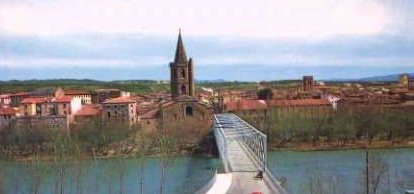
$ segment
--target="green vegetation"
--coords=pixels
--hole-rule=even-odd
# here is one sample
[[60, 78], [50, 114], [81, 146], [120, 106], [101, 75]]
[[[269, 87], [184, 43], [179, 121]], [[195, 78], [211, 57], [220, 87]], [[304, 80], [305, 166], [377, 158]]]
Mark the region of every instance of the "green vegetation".
[[98, 89], [113, 88], [135, 93], [140, 93], [165, 92], [169, 92], [170, 84], [159, 84], [155, 81], [147, 80], [136, 80], [114, 81], [106, 82], [102, 81], [88, 80], [57, 79], [59, 80], [35, 80], [19, 81], [15, 80], [4, 82], [0, 82], [0, 91], [5, 92], [10, 92], [29, 91], [33, 90], [37, 88], [48, 87], [60, 87], [64, 89], [73, 90], [71, 89], [78, 90], [92, 91]]
[[7, 128], [0, 130], [0, 153], [2, 158], [7, 158], [32, 157], [41, 154], [49, 156], [56, 154], [63, 154], [67, 157], [72, 158], [76, 158], [86, 153], [91, 153], [94, 157], [98, 155], [102, 156], [107, 155], [111, 144], [126, 141], [131, 137], [134, 137], [138, 129], [138, 128], [134, 126], [132, 127], [112, 124], [102, 125], [97, 122], [92, 122], [83, 126], [76, 127], [70, 131], [70, 136], [63, 130], [41, 127], [19, 127]]
[[242, 117], [266, 133], [271, 144], [276, 147], [289, 147], [300, 144], [305, 144], [316, 147], [339, 147], [356, 146], [362, 147], [366, 145], [374, 147], [373, 142], [390, 142], [392, 146], [406, 143], [414, 138], [414, 110], [410, 109], [391, 108], [381, 107], [341, 107], [335, 112], [328, 107], [314, 107], [312, 108], [292, 108], [289, 110], [276, 108], [262, 112], [258, 112], [251, 114], [241, 114]]

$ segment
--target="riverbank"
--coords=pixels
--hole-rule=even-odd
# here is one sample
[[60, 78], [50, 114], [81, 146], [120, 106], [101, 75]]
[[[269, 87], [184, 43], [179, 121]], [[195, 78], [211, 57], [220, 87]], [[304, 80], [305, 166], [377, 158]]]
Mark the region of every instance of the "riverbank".
[[[366, 142], [360, 141], [359, 142], [349, 143], [345, 145], [332, 144], [316, 144], [318, 145], [307, 143], [290, 143], [283, 146], [270, 143], [268, 145], [268, 151], [288, 151], [301, 152], [324, 151], [338, 151], [351, 150], [364, 149], [368, 148], [373, 150], [378, 149], [391, 149], [414, 148], [414, 141], [409, 141], [396, 143], [391, 141], [372, 141], [370, 146], [366, 146]], [[116, 148], [108, 149], [105, 153], [83, 152], [75, 157], [68, 157], [67, 160], [94, 160], [116, 158], [137, 158], [142, 157], [151, 158], [164, 157], [163, 153], [158, 153], [154, 150], [148, 151], [142, 155], [140, 152], [131, 145], [125, 146], [126, 145]], [[212, 156], [213, 157], [218, 157], [214, 147], [209, 140], [200, 145], [195, 144], [180, 148], [168, 154], [168, 157], [173, 157], [199, 154]], [[8, 158], [1, 158], [3, 159], [20, 162], [28, 162], [37, 160], [40, 161], [53, 161], [57, 158], [51, 153], [36, 153], [38, 154], [18, 155]], [[128, 152], [123, 152], [120, 150], [132, 150]]]
[[326, 143], [313, 144], [311, 143], [289, 143], [282, 146], [276, 144], [268, 143], [268, 149], [274, 151], [282, 150], [297, 151], [303, 152], [310, 151], [333, 151], [342, 150], [365, 149], [391, 149], [410, 148], [414, 148], [414, 141], [397, 142], [389, 141], [372, 141], [369, 146], [365, 141], [354, 141], [356, 142], [346, 144]]

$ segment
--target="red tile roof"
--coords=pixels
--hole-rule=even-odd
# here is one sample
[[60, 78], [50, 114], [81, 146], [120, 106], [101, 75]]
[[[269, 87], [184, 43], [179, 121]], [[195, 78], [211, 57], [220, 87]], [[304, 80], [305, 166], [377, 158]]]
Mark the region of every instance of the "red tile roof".
[[11, 94], [5, 93], [1, 94], [0, 93], [0, 98], [9, 98]]
[[102, 107], [100, 105], [94, 104], [87, 104], [89, 105], [84, 105], [80, 110], [75, 113], [75, 116], [95, 116], [100, 114], [102, 110]]
[[136, 101], [132, 99], [130, 98], [132, 97], [116, 97], [118, 98], [113, 98], [105, 100], [103, 103], [104, 104], [122, 104], [129, 103], [127, 104], [132, 103], [136, 103]]
[[5, 107], [0, 107], [0, 115], [13, 115], [15, 114], [15, 110], [11, 107], [7, 106]]
[[265, 101], [263, 100], [249, 100], [245, 99], [247, 100], [242, 100], [235, 102], [229, 102], [225, 105], [225, 109], [228, 111], [241, 110], [263, 110], [267, 108], [268, 107]]
[[43, 103], [47, 102], [48, 98], [42, 97], [29, 97], [31, 98], [26, 98], [21, 101], [20, 103], [23, 104], [32, 104]]
[[148, 111], [139, 117], [141, 117], [141, 119], [152, 119], [156, 118], [157, 114], [159, 110], [159, 108], [155, 108], [153, 109]]
[[54, 99], [52, 102], [61, 103], [70, 103], [73, 97], [71, 96], [62, 96], [62, 97]]
[[327, 100], [329, 99], [301, 99], [297, 100], [274, 100], [270, 102], [271, 106], [318, 106], [327, 105], [331, 105], [331, 103]]

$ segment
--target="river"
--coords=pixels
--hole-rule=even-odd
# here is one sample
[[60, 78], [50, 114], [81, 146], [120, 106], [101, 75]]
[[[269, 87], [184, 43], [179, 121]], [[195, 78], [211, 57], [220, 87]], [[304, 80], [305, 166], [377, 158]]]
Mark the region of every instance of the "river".
[[[221, 163], [219, 159], [201, 155], [171, 157], [167, 161], [165, 184], [162, 184], [161, 158], [151, 158], [143, 160], [133, 159], [105, 159], [94, 161], [84, 161], [77, 163], [67, 162], [71, 164], [62, 168], [50, 162], [42, 162], [38, 164], [2, 161], [0, 172], [0, 193], [15, 194], [37, 193], [46, 194], [60, 193], [71, 194], [91, 193], [108, 194], [116, 193], [131, 194], [139, 194], [142, 188], [144, 192], [149, 194], [158, 193], [163, 189], [167, 194], [183, 194], [192, 193], [209, 181], [214, 174], [216, 168], [221, 168]], [[323, 189], [340, 193], [356, 193], [363, 188], [364, 159], [365, 155], [363, 150], [304, 152], [284, 151], [273, 151], [268, 153], [268, 167], [277, 178], [285, 177], [287, 188], [292, 194], [303, 193], [313, 186], [320, 184]], [[377, 156], [381, 159], [371, 159], [388, 167], [387, 173], [382, 180], [386, 181], [381, 185], [390, 185], [385, 190], [394, 193], [400, 193], [399, 182], [405, 171], [414, 169], [414, 149], [388, 149], [370, 151], [371, 155]], [[143, 170], [140, 169], [143, 163]]]

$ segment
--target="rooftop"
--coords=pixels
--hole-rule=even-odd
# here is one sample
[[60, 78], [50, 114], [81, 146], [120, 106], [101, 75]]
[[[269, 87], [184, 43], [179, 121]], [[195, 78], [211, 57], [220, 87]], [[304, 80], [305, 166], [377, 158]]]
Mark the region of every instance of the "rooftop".
[[8, 106], [3, 107], [5, 106], [0, 106], [0, 115], [14, 115], [15, 113], [15, 111], [12, 107]]
[[331, 104], [328, 99], [299, 99], [297, 100], [274, 100], [269, 103], [273, 106], [316, 106], [327, 105], [331, 105]]
[[230, 111], [239, 110], [262, 110], [267, 108], [268, 107], [265, 101], [263, 100], [239, 100], [241, 101], [234, 102], [230, 102], [226, 104], [226, 110]]
[[70, 103], [73, 97], [71, 96], [62, 96], [64, 97], [57, 98], [53, 100], [52, 101], [52, 102], [61, 103]]
[[102, 104], [123, 104], [136, 103], [136, 101], [132, 99], [130, 99], [132, 98], [127, 96], [125, 97], [121, 97], [113, 98], [105, 100]]
[[48, 98], [42, 97], [29, 97], [31, 98], [26, 98], [21, 101], [20, 103], [23, 104], [34, 104], [43, 103], [47, 102]]
[[75, 116], [92, 116], [99, 115], [101, 113], [102, 107], [100, 105], [94, 104], [87, 104], [89, 105], [84, 105], [80, 110], [75, 113]]

